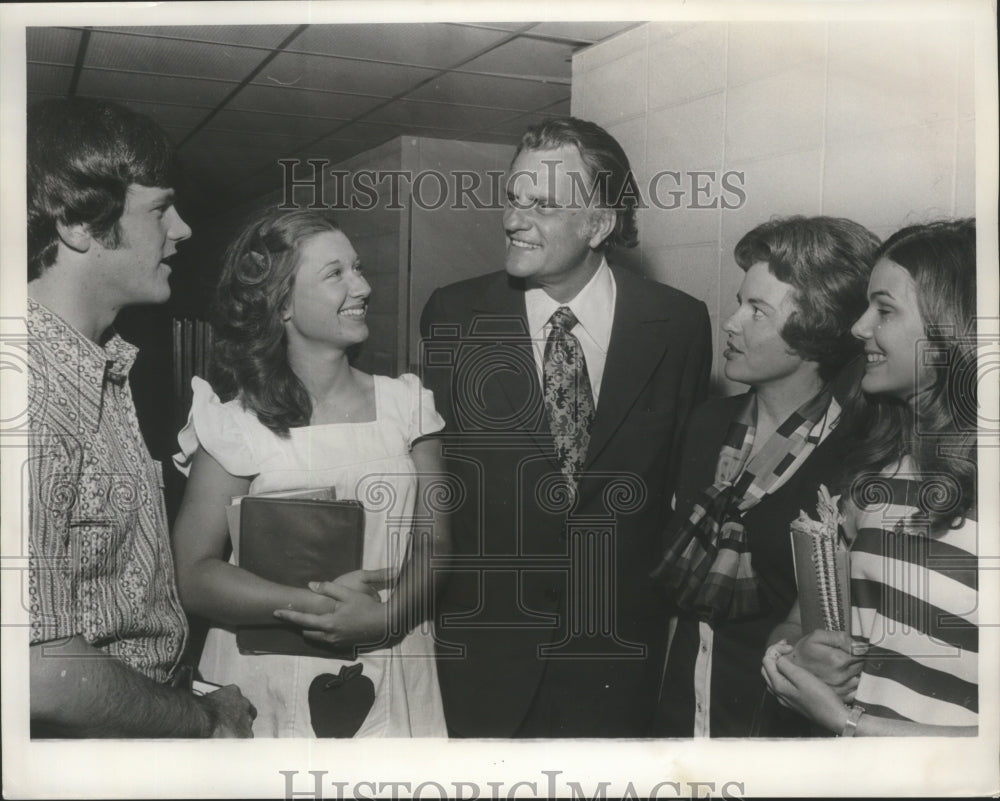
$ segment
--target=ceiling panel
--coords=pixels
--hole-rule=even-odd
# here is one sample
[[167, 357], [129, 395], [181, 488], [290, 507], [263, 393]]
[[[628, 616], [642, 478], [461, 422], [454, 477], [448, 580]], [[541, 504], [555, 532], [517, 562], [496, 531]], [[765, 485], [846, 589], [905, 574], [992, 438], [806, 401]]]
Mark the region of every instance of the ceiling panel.
[[177, 128], [185, 133], [203, 120], [212, 108], [208, 106], [199, 107], [199, 106], [180, 104], [154, 103], [135, 100], [127, 100], [122, 103], [136, 111], [150, 116], [163, 126]]
[[519, 139], [522, 133], [529, 127], [539, 123], [551, 116], [557, 116], [559, 113], [554, 111], [550, 114], [525, 114], [510, 118], [492, 127], [490, 132], [503, 134], [516, 135]]
[[459, 73], [454, 72], [435, 78], [432, 82], [409, 95], [407, 99], [429, 100], [450, 103], [474, 105], [488, 98], [490, 105], [517, 110], [532, 110], [568, 98], [571, 90], [569, 84], [551, 83]]
[[554, 21], [540, 23], [531, 29], [530, 34], [535, 35], [545, 35], [591, 43], [607, 38], [629, 28], [634, 27], [642, 23], [634, 21], [627, 22], [569, 21]]
[[450, 25], [458, 25], [464, 27], [468, 27], [492, 29], [497, 29], [514, 32], [534, 29], [538, 23], [525, 21], [519, 22], [511, 22], [479, 22], [447, 23]]
[[420, 82], [435, 75], [435, 70], [344, 59], [288, 53], [281, 53], [253, 80], [254, 85], [276, 85], [392, 96], [407, 90]]
[[26, 67], [26, 83], [29, 91], [48, 94], [63, 95], [68, 91], [72, 78], [73, 71], [72, 67], [41, 65], [28, 63]]
[[505, 110], [483, 107], [461, 106], [447, 104], [405, 101], [401, 100], [384, 106], [365, 118], [374, 122], [386, 122], [404, 125], [458, 129], [478, 129], [483, 128], [508, 117], [510, 112]]
[[133, 99], [156, 102], [189, 103], [214, 106], [234, 89], [235, 83], [205, 79], [185, 78], [138, 73], [112, 72], [104, 70], [84, 69], [81, 73], [78, 91], [80, 95], [122, 100]]
[[318, 114], [322, 116], [351, 119], [385, 102], [385, 98], [360, 94], [354, 95], [295, 87], [250, 84], [241, 89], [230, 102], [231, 108], [303, 115]]
[[107, 68], [130, 71], [190, 76], [208, 75], [236, 82], [243, 80], [261, 61], [269, 51], [243, 48], [222, 44], [206, 44], [167, 39], [95, 32], [91, 37], [86, 56], [85, 66]]
[[207, 25], [202, 26], [125, 26], [110, 28], [99, 28], [95, 30], [112, 30], [117, 32], [174, 39], [202, 40], [210, 42], [242, 44], [270, 49], [276, 46], [296, 29], [296, 25]]
[[507, 35], [502, 32], [436, 24], [386, 24], [326, 25], [311, 26], [288, 49], [373, 60], [439, 68], [452, 67], [502, 40]]
[[569, 98], [564, 100], [543, 108], [539, 109], [539, 114], [540, 113], [546, 116], [569, 116], [571, 113], [571, 103]]
[[401, 126], [382, 123], [368, 122], [367, 117], [365, 122], [354, 122], [337, 132], [334, 138], [353, 140], [367, 140], [379, 143], [406, 133], [407, 129]]
[[483, 142], [495, 144], [516, 144], [520, 139], [521, 130], [515, 134], [498, 134], [492, 126], [487, 129], [477, 131], [471, 130], [437, 129], [433, 128], [422, 129], [419, 134], [422, 137], [475, 142]]
[[74, 65], [82, 35], [80, 31], [60, 28], [48, 28], [28, 27], [26, 31], [26, 43], [29, 60], [48, 63]]
[[302, 136], [289, 132], [281, 134], [231, 130], [210, 130], [206, 128], [199, 131], [184, 145], [184, 149], [219, 149], [227, 147], [249, 150], [256, 148], [260, 150], [264, 159], [274, 156], [278, 157], [294, 151], [316, 139], [316, 135]]
[[[280, 186], [279, 158], [323, 158], [335, 165], [402, 135], [516, 144], [524, 128], [548, 115], [569, 113], [571, 53], [587, 43], [629, 27], [636, 23], [500, 23], [377, 24], [215, 26], [211, 25], [93, 28], [75, 91], [81, 95], [117, 100], [156, 119], [180, 147], [187, 174], [185, 208], [210, 215]], [[70, 92], [84, 28], [55, 27], [27, 29], [27, 85], [29, 102]], [[247, 86], [242, 85], [262, 64], [266, 64]], [[282, 52], [275, 49], [298, 30]]]
[[[327, 139], [312, 145], [308, 148], [296, 153], [295, 157], [304, 163], [310, 159], [327, 159], [333, 166], [353, 156], [371, 149], [376, 145], [355, 141], [342, 141], [334, 139]], [[280, 169], [275, 165], [276, 170]]]
[[206, 130], [226, 130], [266, 134], [288, 134], [298, 137], [309, 137], [314, 138], [328, 133], [335, 128], [346, 124], [347, 118], [338, 119], [321, 115], [317, 113], [302, 115], [250, 112], [230, 108], [223, 109], [207, 123]]
[[[255, 163], [252, 169], [243, 169], [235, 181], [223, 187], [222, 191], [230, 192], [243, 198], [251, 197], [271, 191], [282, 185], [284, 178], [283, 168], [277, 163], [279, 158], [293, 158], [299, 160], [308, 176], [310, 168], [305, 163], [310, 159], [326, 160], [331, 165], [339, 164], [352, 156], [370, 149], [374, 145], [363, 142], [350, 142], [328, 141], [294, 154], [283, 154], [267, 159], [262, 163]], [[327, 202], [333, 202], [331, 189], [331, 197]]]
[[270, 151], [259, 147], [255, 144], [248, 147], [236, 145], [230, 142], [207, 138], [203, 146], [182, 151], [182, 160], [187, 170], [206, 171], [217, 173], [221, 176], [218, 181], [222, 190], [232, 183], [231, 176], [258, 171], [272, 164], [277, 164], [277, 160], [285, 154], [279, 151]]
[[567, 79], [571, 78], [571, 61], [574, 50], [578, 49], [575, 45], [534, 40], [523, 37], [519, 37], [464, 65], [462, 70], [509, 74], [532, 75]]

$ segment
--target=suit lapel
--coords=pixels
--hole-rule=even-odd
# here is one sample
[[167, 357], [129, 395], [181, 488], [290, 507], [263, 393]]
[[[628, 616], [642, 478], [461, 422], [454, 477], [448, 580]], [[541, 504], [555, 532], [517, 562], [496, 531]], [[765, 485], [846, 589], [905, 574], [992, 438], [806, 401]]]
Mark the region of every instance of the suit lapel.
[[598, 404], [584, 469], [589, 469], [607, 445], [630, 411], [638, 395], [661, 360], [668, 346], [667, 325], [669, 317], [668, 310], [655, 303], [643, 289], [644, 281], [623, 270], [613, 268], [616, 284], [616, 300], [612, 330]]

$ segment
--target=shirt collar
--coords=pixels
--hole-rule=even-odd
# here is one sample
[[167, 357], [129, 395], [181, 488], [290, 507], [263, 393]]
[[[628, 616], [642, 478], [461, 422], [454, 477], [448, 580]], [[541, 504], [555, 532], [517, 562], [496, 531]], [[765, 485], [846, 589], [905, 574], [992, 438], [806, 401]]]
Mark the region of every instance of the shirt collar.
[[610, 337], [614, 313], [615, 285], [614, 278], [606, 260], [602, 257], [602, 262], [590, 280], [573, 299], [566, 303], [558, 303], [541, 288], [533, 287], [526, 290], [525, 298], [528, 327], [532, 337], [542, 338], [545, 327], [554, 311], [562, 306], [568, 306], [573, 312], [579, 323], [596, 343], [606, 352]]
[[77, 367], [83, 380], [103, 383], [108, 381], [119, 386], [124, 385], [138, 353], [138, 348], [127, 342], [114, 331], [102, 347], [84, 336], [55, 313], [37, 301], [29, 297], [27, 301], [29, 335], [39, 346], [64, 349], [69, 345], [78, 359]]

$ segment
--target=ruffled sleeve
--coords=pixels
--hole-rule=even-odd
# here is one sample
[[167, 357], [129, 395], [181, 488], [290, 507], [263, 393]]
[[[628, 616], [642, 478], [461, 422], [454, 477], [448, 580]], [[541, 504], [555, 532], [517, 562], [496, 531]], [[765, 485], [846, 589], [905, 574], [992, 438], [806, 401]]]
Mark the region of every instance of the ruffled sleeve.
[[408, 427], [407, 438], [410, 445], [419, 438], [438, 432], [445, 427], [445, 422], [436, 410], [432, 391], [424, 388], [416, 375], [409, 373], [400, 375], [399, 380], [405, 386], [408, 400]]
[[186, 424], [178, 434], [178, 443], [181, 450], [173, 456], [174, 465], [183, 475], [188, 476], [195, 453], [202, 447], [230, 473], [235, 476], [252, 476], [259, 472], [258, 464], [244, 418], [249, 414], [235, 402], [223, 404], [207, 382], [194, 376], [191, 383], [193, 394], [192, 407]]

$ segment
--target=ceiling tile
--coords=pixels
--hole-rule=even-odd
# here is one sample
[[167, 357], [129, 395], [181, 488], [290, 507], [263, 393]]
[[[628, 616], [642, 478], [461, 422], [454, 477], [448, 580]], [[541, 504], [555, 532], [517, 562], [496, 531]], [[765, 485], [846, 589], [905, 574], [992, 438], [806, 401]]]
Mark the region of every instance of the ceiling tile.
[[161, 101], [171, 103], [191, 103], [204, 106], [214, 106], [231, 92], [236, 83], [160, 76], [152, 76], [140, 73], [114, 72], [104, 70], [84, 69], [81, 73], [78, 94], [121, 100]]
[[366, 119], [376, 122], [387, 122], [402, 125], [414, 125], [430, 127], [477, 130], [488, 126], [509, 116], [509, 111], [496, 109], [437, 103], [425, 103], [399, 100], [391, 103], [368, 115]]
[[135, 100], [127, 100], [122, 103], [133, 110], [151, 117], [164, 127], [173, 127], [185, 131], [185, 133], [203, 120], [209, 114], [210, 108], [179, 104], [154, 103]]
[[220, 171], [230, 176], [226, 183], [231, 183], [239, 176], [246, 175], [262, 169], [286, 155], [278, 149], [263, 149], [257, 146], [243, 146], [225, 140], [205, 139], [205, 144], [190, 152], [185, 149], [180, 153], [185, 172], [197, 183], [202, 172], [216, 173]]
[[38, 92], [30, 90], [26, 94], [26, 105], [29, 107], [37, 103], [52, 99], [61, 98], [65, 96], [65, 92]]
[[73, 67], [51, 66], [28, 63], [26, 67], [26, 84], [29, 91], [59, 95], [65, 95], [69, 88], [73, 72]]
[[203, 127], [184, 145], [184, 150], [195, 149], [204, 149], [213, 150], [231, 147], [249, 152], [256, 150], [262, 153], [279, 156], [293, 152], [317, 137], [296, 135], [292, 132], [281, 134], [231, 130], [210, 130]]
[[368, 141], [374, 145], [406, 133], [406, 129], [401, 126], [383, 123], [379, 124], [364, 122], [355, 122], [340, 130], [331, 138], [341, 140]]
[[519, 22], [508, 22], [449, 23], [449, 25], [467, 27], [493, 29], [499, 29], [507, 31], [521, 31], [524, 29], [532, 29], [539, 24], [536, 22], [525, 21]]
[[547, 117], [554, 116], [569, 116], [571, 113], [571, 103], [568, 97], [567, 99], [546, 107], [537, 110], [539, 114]]
[[256, 85], [276, 85], [390, 96], [403, 92], [435, 74], [433, 70], [357, 61], [327, 57], [287, 53], [281, 53], [252, 81]]
[[485, 98], [494, 106], [518, 110], [532, 110], [568, 98], [571, 92], [569, 84], [547, 83], [536, 81], [473, 75], [461, 73], [449, 73], [439, 77], [407, 96], [407, 99], [426, 100], [471, 105], [482, 103]]
[[527, 128], [533, 125], [537, 124], [546, 119], [548, 115], [534, 114], [526, 114], [511, 118], [506, 120], [491, 127], [490, 132], [497, 135], [506, 135], [520, 137]]
[[[569, 113], [569, 58], [577, 39], [593, 40], [628, 25], [621, 23], [505, 23], [387, 24], [311, 26], [244, 88], [240, 84], [295, 27], [291, 26], [211, 26], [94, 28], [77, 92], [118, 101], [159, 121], [174, 142], [184, 141], [180, 157], [194, 189], [187, 200], [207, 214], [274, 189], [282, 180], [279, 158], [322, 158], [339, 165], [403, 135], [515, 144], [525, 128], [547, 115]], [[73, 76], [81, 28], [29, 28], [27, 83], [29, 101], [66, 94]], [[474, 74], [478, 71], [531, 76], [525, 79]], [[498, 44], [525, 27], [532, 33]], [[470, 68], [439, 72], [467, 60]], [[226, 108], [216, 111], [218, 104], [236, 90]], [[554, 42], [533, 34], [537, 33], [567, 40]], [[185, 141], [190, 132], [204, 123], [205, 127]]]
[[357, 24], [353, 25], [315, 25], [306, 30], [288, 49], [298, 51], [306, 51], [331, 55], [440, 68], [452, 67], [464, 61], [504, 38], [503, 32], [437, 24]]
[[207, 123], [205, 130], [234, 131], [265, 135], [273, 134], [294, 136], [299, 138], [320, 136], [344, 125], [347, 121], [314, 114], [293, 116], [288, 114], [256, 113], [228, 108], [224, 108]]
[[237, 82], [242, 80], [262, 61], [268, 51], [235, 47], [231, 45], [191, 43], [179, 40], [104, 33], [93, 33], [86, 55], [85, 66], [126, 70], [130, 72], [147, 72], [188, 76], [208, 75]]
[[426, 128], [419, 131], [409, 131], [410, 135], [418, 136], [422, 138], [429, 138], [499, 144], [516, 144], [520, 139], [520, 130], [517, 134], [499, 133], [492, 128], [476, 131]]
[[362, 153], [377, 146], [377, 143], [351, 142], [344, 142], [336, 140], [325, 140], [311, 146], [307, 149], [295, 155], [304, 162], [310, 159], [327, 159], [332, 164], [337, 164], [357, 154]]
[[519, 37], [464, 65], [462, 70], [510, 74], [544, 76], [569, 80], [571, 76], [571, 63], [574, 46], [569, 44], [546, 42]]
[[137, 35], [196, 40], [220, 43], [234, 43], [269, 48], [275, 47], [295, 29], [296, 25], [207, 25], [205, 26], [143, 26], [101, 27], [94, 30], [130, 33]]
[[252, 110], [307, 115], [318, 114], [324, 117], [345, 118], [350, 119], [384, 102], [384, 98], [305, 89], [286, 86], [250, 84], [244, 87], [230, 102], [229, 106], [235, 109]]
[[75, 64], [82, 33], [75, 30], [61, 28], [27, 27], [26, 32], [26, 56], [28, 62], [42, 62], [52, 64], [62, 64], [71, 65]]
[[545, 35], [591, 43], [607, 38], [626, 29], [641, 24], [636, 21], [619, 22], [605, 21], [560, 21], [558, 22], [543, 22], [531, 29], [530, 34], [535, 35]]

